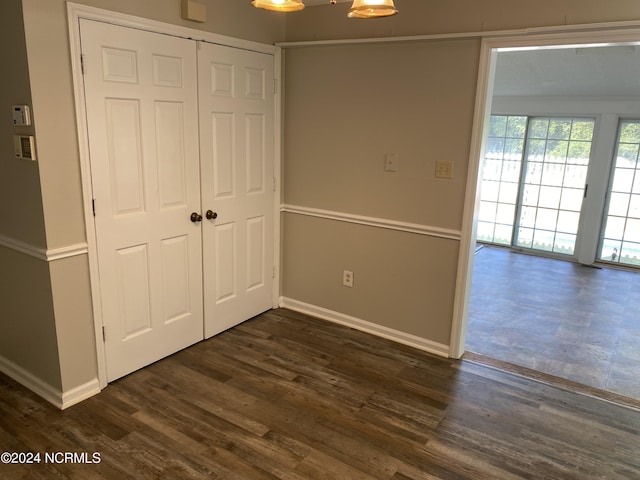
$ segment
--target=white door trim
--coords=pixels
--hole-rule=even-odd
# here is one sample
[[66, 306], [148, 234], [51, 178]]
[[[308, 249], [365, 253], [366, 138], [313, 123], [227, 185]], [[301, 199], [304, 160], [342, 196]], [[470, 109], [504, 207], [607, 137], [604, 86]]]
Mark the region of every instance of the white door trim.
[[640, 44], [640, 26], [635, 21], [628, 28], [608, 29], [606, 23], [601, 31], [572, 31], [535, 35], [525, 34], [483, 39], [480, 54], [479, 68], [467, 180], [458, 266], [449, 356], [453, 358], [460, 358], [464, 353], [474, 256], [478, 201], [477, 201], [480, 161], [484, 156], [485, 144], [484, 140], [490, 114], [493, 91], [493, 81], [495, 74], [495, 54], [500, 49], [516, 48], [561, 47], [581, 46], [617, 43], [629, 43]]
[[87, 239], [89, 267], [97, 358], [99, 388], [103, 389], [107, 384], [106, 358], [102, 330], [103, 324], [99, 282], [97, 251], [97, 241], [93, 214], [91, 172], [82, 67], [79, 19], [85, 19], [106, 22], [116, 25], [213, 43], [274, 55], [274, 73], [278, 87], [275, 100], [274, 141], [274, 173], [275, 177], [274, 212], [274, 250], [275, 276], [273, 284], [273, 306], [277, 307], [280, 294], [279, 288], [280, 234], [281, 164], [281, 57], [281, 51], [279, 47], [187, 28], [111, 11], [68, 2], [67, 7], [71, 61], [81, 174], [85, 228]]

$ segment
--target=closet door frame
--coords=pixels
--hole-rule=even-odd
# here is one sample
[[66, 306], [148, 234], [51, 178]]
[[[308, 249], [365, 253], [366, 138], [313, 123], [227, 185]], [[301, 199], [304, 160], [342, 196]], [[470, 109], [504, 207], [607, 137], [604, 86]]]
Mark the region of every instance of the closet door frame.
[[106, 22], [125, 27], [134, 28], [193, 40], [213, 43], [273, 55], [274, 59], [274, 74], [277, 87], [274, 102], [274, 181], [275, 187], [273, 208], [274, 212], [274, 274], [272, 302], [274, 308], [278, 307], [280, 278], [280, 230], [281, 188], [281, 132], [282, 126], [281, 49], [278, 47], [192, 29], [79, 4], [67, 3], [67, 13], [69, 29], [70, 50], [74, 93], [82, 187], [82, 196], [88, 252], [88, 256], [98, 372], [98, 380], [100, 389], [106, 388], [107, 382], [105, 347], [102, 329], [103, 323], [101, 308], [97, 251], [97, 242], [93, 212], [93, 192], [91, 180], [91, 172], [81, 53], [80, 19], [84, 19]]

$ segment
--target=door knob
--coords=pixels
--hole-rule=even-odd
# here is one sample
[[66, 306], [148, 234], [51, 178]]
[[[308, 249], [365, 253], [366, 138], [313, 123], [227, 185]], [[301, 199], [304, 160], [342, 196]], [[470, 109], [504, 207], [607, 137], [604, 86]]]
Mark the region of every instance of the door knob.
[[217, 212], [215, 212], [211, 210], [207, 210], [206, 214], [205, 214], [207, 219], [211, 220], [215, 220], [216, 219], [218, 215]]
[[193, 212], [190, 217], [191, 222], [196, 223], [202, 221], [203, 216], [195, 212]]

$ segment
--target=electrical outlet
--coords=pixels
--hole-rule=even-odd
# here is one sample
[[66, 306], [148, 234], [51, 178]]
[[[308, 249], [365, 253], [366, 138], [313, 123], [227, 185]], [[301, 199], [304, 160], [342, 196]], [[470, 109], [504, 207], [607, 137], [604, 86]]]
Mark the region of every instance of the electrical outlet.
[[343, 286], [349, 287], [353, 287], [354, 279], [354, 275], [352, 271], [344, 270], [343, 273]]
[[436, 170], [435, 174], [436, 178], [453, 179], [453, 161], [436, 161]]

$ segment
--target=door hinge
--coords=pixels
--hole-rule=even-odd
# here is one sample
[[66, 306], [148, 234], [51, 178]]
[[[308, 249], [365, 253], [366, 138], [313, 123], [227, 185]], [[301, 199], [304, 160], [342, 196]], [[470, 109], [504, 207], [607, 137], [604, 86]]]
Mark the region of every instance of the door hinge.
[[105, 327], [103, 324], [102, 329], [102, 333], [103, 341], [106, 341], [106, 338]]
[[276, 266], [274, 265], [272, 269], [272, 278], [275, 279], [276, 277]]
[[588, 197], [587, 196], [588, 188], [588, 184], [585, 184], [584, 193], [583, 199], [584, 198]]
[[92, 210], [94, 218], [96, 216], [95, 205], [95, 199], [92, 199]]
[[85, 68], [85, 55], [83, 54], [80, 55], [81, 71], [83, 75], [86, 73]]
[[278, 89], [277, 86], [278, 82], [276, 78], [274, 78], [273, 88], [273, 92], [274, 94], [278, 93]]
[[277, 182], [275, 177], [273, 177], [273, 191], [275, 192], [277, 188]]

